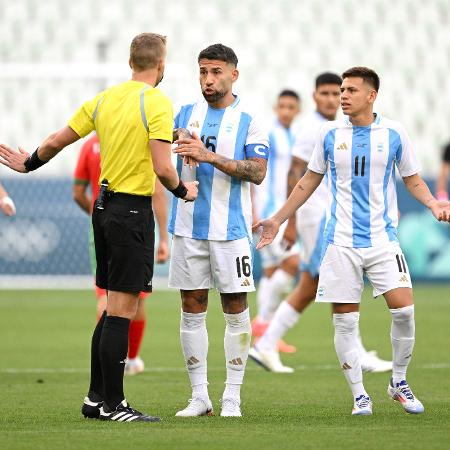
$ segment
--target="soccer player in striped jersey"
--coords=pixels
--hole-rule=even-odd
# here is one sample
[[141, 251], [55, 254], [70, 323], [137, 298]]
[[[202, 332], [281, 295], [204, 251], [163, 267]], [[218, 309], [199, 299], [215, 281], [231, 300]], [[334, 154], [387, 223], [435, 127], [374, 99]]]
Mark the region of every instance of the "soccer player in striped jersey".
[[[295, 141], [295, 136], [292, 130], [292, 124], [300, 110], [300, 98], [296, 91], [285, 89], [279, 93], [274, 109], [276, 116], [276, 120], [269, 134], [270, 156], [268, 164], [267, 175], [261, 185], [254, 188], [252, 198], [254, 206], [254, 223], [261, 218], [269, 216], [279, 209], [287, 197], [287, 179], [291, 161], [292, 148]], [[257, 293], [257, 300], [258, 314], [252, 322], [252, 333], [254, 338], [260, 338], [266, 329], [282, 299], [282, 295], [291, 287], [295, 276], [297, 275], [299, 262], [299, 246], [294, 244], [288, 251], [280, 233], [278, 239], [260, 252], [263, 270], [263, 274], [259, 282]], [[289, 353], [295, 352], [295, 347], [280, 340], [277, 344], [279, 351]]]
[[378, 94], [380, 79], [374, 71], [365, 67], [355, 67], [344, 72], [341, 88], [341, 105], [346, 118], [325, 123], [320, 132], [307, 172], [297, 184], [284, 206], [271, 217], [256, 224], [263, 227], [262, 236], [256, 248], [261, 248], [273, 241], [282, 223], [304, 204], [321, 182], [326, 172], [328, 176], [328, 193], [327, 218], [324, 234], [325, 240], [316, 301], [331, 303], [333, 308], [334, 339], [337, 356], [354, 398], [353, 415], [372, 415], [372, 402], [364, 386], [357, 342], [359, 315], [359, 304], [363, 287], [363, 274], [367, 276], [374, 289], [374, 296], [383, 295], [392, 316], [391, 337], [393, 356], [393, 371], [388, 387], [388, 395], [401, 403], [406, 412], [415, 414], [424, 412], [424, 406], [414, 395], [406, 379], [407, 368], [411, 359], [415, 338], [414, 304], [410, 277], [405, 259], [397, 238], [398, 211], [395, 184], [395, 166], [411, 195], [430, 209], [435, 218], [440, 221], [450, 222], [450, 202], [435, 199], [418, 173], [420, 168], [413, 151], [411, 142], [403, 125], [373, 113], [373, 106]]
[[268, 155], [268, 135], [258, 120], [232, 91], [232, 85], [238, 79], [237, 58], [233, 50], [221, 44], [214, 44], [201, 51], [198, 58], [201, 88], [204, 99], [182, 107], [175, 119], [175, 126], [189, 131], [193, 137], [176, 140], [177, 168], [181, 180], [199, 181], [199, 194], [195, 205], [174, 200], [168, 231], [173, 234], [172, 255], [169, 276], [169, 287], [180, 289], [182, 302], [180, 333], [181, 344], [192, 388], [192, 398], [188, 406], [175, 415], [182, 417], [206, 415], [212, 413], [212, 405], [208, 395], [207, 368], [208, 337], [206, 327], [206, 315], [209, 289], [215, 287], [220, 294], [226, 326], [224, 341], [226, 364], [226, 386], [222, 398], [221, 417], [241, 416], [240, 403], [240, 391], [249, 350], [251, 335], [250, 317], [247, 302], [247, 292], [254, 291], [251, 250], [250, 246], [252, 210], [249, 183], [260, 184], [265, 177]]
[[[94, 134], [82, 146], [74, 174], [73, 193], [73, 198], [83, 211], [91, 216], [99, 191], [99, 179], [101, 170], [100, 147], [98, 136]], [[127, 361], [125, 365], [125, 375], [134, 375], [144, 371], [145, 365], [139, 354], [147, 322], [145, 304], [144, 300], [150, 293], [140, 291], [138, 308], [134, 319], [130, 322]], [[167, 224], [167, 200], [161, 183], [156, 179], [155, 190], [152, 201], [152, 205], [158, 226], [159, 240], [156, 256], [156, 263], [165, 263], [169, 257]], [[97, 301], [97, 321], [100, 319], [107, 306], [107, 291], [95, 285], [95, 293]], [[93, 230], [91, 225], [89, 235], [89, 250], [91, 266], [94, 275], [96, 268], [96, 261]], [[89, 196], [88, 185], [91, 192]]]
[[[301, 242], [302, 248], [300, 269], [301, 273], [298, 284], [285, 301], [281, 303], [265, 333], [257, 343], [250, 351], [249, 356], [259, 364], [269, 371], [281, 373], [292, 373], [293, 369], [282, 364], [277, 349], [277, 343], [297, 322], [303, 312], [314, 299], [317, 292], [320, 258], [322, 252], [323, 232], [326, 219], [327, 187], [326, 176], [323, 181], [303, 207], [298, 210], [296, 215], [290, 216], [283, 238], [289, 245], [294, 245], [298, 236]], [[289, 172], [288, 189], [289, 195], [305, 171], [314, 149], [315, 143], [321, 126], [328, 120], [335, 120], [340, 102], [340, 88], [342, 81], [341, 77], [334, 73], [325, 72], [319, 75], [315, 81], [315, 89], [313, 96], [316, 107], [316, 111], [304, 118], [301, 123], [300, 130], [292, 151], [292, 162]], [[392, 371], [392, 362], [380, 359], [375, 352], [365, 350], [358, 332], [357, 339], [363, 371], [378, 372]]]

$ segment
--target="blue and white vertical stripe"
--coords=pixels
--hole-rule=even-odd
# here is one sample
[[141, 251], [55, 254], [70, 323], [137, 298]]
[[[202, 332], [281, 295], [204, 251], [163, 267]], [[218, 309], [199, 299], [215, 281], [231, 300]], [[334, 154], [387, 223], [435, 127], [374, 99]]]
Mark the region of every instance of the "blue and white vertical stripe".
[[353, 126], [348, 122], [335, 121], [326, 124], [322, 130], [322, 138], [315, 150], [309, 165], [311, 170], [321, 173], [327, 172], [330, 178], [327, 214], [327, 223], [324, 236], [326, 241], [347, 247], [362, 248], [380, 245], [390, 241], [397, 241], [398, 213], [395, 180], [395, 166], [397, 166], [401, 176], [409, 176], [417, 173], [420, 169], [411, 147], [408, 136], [399, 123], [378, 117], [370, 126], [364, 127]]
[[[183, 181], [199, 180], [199, 195], [195, 202], [190, 203], [174, 198], [171, 216], [169, 224], [169, 232], [181, 236], [209, 240], [233, 240], [251, 236], [251, 204], [249, 183], [229, 176], [207, 163], [200, 163], [199, 168], [189, 169], [178, 157], [177, 164], [177, 169], [180, 176]], [[216, 153], [231, 159], [245, 160], [245, 147], [248, 143], [249, 128], [253, 117], [240, 107], [240, 102], [237, 97], [235, 102], [230, 106], [222, 110], [212, 108], [204, 101], [183, 107], [175, 120], [175, 126], [186, 128], [199, 134], [207, 147], [213, 151], [213, 146]], [[267, 146], [267, 141], [261, 143]]]

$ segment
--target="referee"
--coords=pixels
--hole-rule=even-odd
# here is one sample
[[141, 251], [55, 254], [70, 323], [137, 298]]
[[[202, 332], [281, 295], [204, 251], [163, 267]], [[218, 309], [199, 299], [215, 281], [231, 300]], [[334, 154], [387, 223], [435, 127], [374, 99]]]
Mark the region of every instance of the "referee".
[[107, 309], [94, 330], [91, 349], [91, 376], [89, 392], [83, 403], [82, 412], [85, 417], [127, 422], [139, 421], [154, 422], [161, 419], [135, 411], [126, 401], [123, 390], [123, 375], [127, 354], [129, 325], [137, 310], [139, 291], [150, 292], [152, 288], [154, 239], [154, 221], [151, 201], [157, 176], [165, 187], [178, 197], [191, 202], [197, 197], [197, 182], [183, 184], [171, 162], [171, 145], [173, 133], [173, 112], [170, 100], [156, 88], [163, 77], [166, 52], [166, 37], [151, 33], [144, 33], [135, 37], [131, 43], [129, 63], [133, 74], [130, 80], [107, 89], [82, 105], [64, 128], [50, 135], [32, 155], [19, 147], [19, 152], [0, 143], [0, 162], [18, 172], [26, 173], [38, 169], [68, 145], [96, 130], [100, 142], [101, 156], [101, 188], [92, 217], [97, 262], [96, 285], [108, 291]]

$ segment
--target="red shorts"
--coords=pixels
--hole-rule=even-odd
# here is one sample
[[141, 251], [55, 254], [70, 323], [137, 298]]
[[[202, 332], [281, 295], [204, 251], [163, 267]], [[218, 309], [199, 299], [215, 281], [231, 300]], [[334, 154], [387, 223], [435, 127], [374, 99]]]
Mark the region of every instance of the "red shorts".
[[[99, 287], [95, 285], [95, 288], [96, 298], [99, 299], [106, 296], [106, 289], [99, 288]], [[140, 292], [139, 297], [140, 299], [144, 299], [148, 297], [150, 294], [150, 292]]]

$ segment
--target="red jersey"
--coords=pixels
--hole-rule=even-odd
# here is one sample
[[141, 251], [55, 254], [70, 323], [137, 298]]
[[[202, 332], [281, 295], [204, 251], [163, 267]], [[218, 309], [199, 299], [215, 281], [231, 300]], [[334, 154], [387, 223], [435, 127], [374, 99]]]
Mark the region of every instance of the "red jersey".
[[101, 169], [100, 149], [99, 140], [96, 134], [95, 134], [84, 143], [81, 149], [74, 175], [74, 184], [81, 184], [90, 185], [92, 196], [92, 200], [91, 209], [92, 209], [99, 192], [99, 180]]

